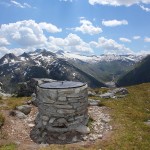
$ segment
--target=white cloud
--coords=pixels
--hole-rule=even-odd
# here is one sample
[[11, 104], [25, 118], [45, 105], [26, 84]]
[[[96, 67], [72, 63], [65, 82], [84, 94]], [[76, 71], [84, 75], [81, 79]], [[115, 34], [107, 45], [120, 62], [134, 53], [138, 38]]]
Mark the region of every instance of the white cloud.
[[133, 53], [130, 49], [121, 44], [119, 44], [115, 41], [112, 39], [107, 39], [103, 37], [101, 37], [99, 38], [97, 43], [95, 42], [90, 44], [95, 44], [92, 46], [96, 46], [96, 48], [101, 48], [104, 52], [106, 54], [129, 54]]
[[128, 25], [128, 21], [126, 20], [106, 20], [108, 21], [103, 20], [102, 23], [103, 25], [109, 27], [113, 27], [123, 25]]
[[8, 45], [12, 46], [16, 45], [22, 48], [36, 47], [38, 48], [46, 44], [47, 42], [47, 38], [44, 34], [43, 30], [45, 30], [51, 33], [59, 32], [62, 30], [56, 27], [56, 26], [49, 23], [43, 22], [38, 24], [33, 20], [25, 20], [23, 21], [19, 21], [15, 23], [3, 24], [1, 25], [0, 29], [0, 33], [1, 37], [2, 37], [0, 41], [0, 45], [4, 46]]
[[42, 23], [39, 23], [40, 28], [46, 30], [48, 32], [53, 33], [60, 32], [63, 30], [59, 28], [58, 29], [55, 25], [48, 23], [44, 22], [40, 22]]
[[62, 49], [66, 51], [75, 52], [85, 52], [89, 53], [93, 52], [92, 48], [90, 47], [89, 43], [84, 42], [80, 37], [75, 34], [70, 33], [67, 37], [63, 38], [57, 38], [50, 36], [52, 37], [49, 37], [48, 45], [51, 47], [55, 47], [55, 50], [59, 50]]
[[141, 3], [146, 4], [150, 4], [150, 0], [89, 0], [89, 3], [92, 5], [98, 4], [102, 5], [106, 5], [119, 6], [124, 6], [122, 5], [126, 6], [130, 6], [136, 4], [143, 4]]
[[1, 35], [5, 38], [11, 43], [13, 44], [17, 44], [24, 47], [27, 47], [41, 44], [46, 41], [46, 37], [44, 36], [43, 31], [35, 21], [31, 20], [25, 20], [23, 21], [19, 21], [15, 23], [6, 24], [2, 24], [0, 30], [0, 35]]
[[136, 55], [145, 55], [145, 56], [149, 54], [150, 56], [150, 50], [142, 50], [138, 52], [136, 52]]
[[6, 46], [10, 44], [7, 40], [6, 38], [0, 37], [0, 47]]
[[125, 42], [129, 42], [130, 44], [131, 40], [130, 39], [124, 38], [119, 38], [120, 41]]
[[133, 39], [136, 40], [140, 39], [142, 37], [138, 36], [133, 36]]
[[142, 5], [140, 5], [140, 8], [145, 11], [148, 12], [150, 12], [150, 8], [145, 7]]
[[150, 42], [150, 37], [145, 37], [144, 41], [146, 42]]
[[83, 32], [81, 33], [86, 34], [93, 35], [98, 34], [102, 32], [102, 29], [99, 27], [97, 27], [93, 26], [92, 22], [89, 22], [91, 21], [84, 19], [86, 18], [80, 18], [80, 22], [81, 26], [79, 27], [73, 28], [73, 30]]
[[9, 1], [11, 2], [11, 4], [17, 7], [22, 8], [31, 8], [31, 7], [28, 3], [24, 3], [22, 4], [14, 0]]

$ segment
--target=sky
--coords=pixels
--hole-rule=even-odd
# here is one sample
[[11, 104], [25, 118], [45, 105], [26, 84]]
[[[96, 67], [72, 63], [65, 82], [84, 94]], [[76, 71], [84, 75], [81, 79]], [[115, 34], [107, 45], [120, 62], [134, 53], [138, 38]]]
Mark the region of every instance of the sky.
[[0, 57], [7, 53], [12, 53], [19, 55], [25, 52], [33, 51], [40, 48], [55, 52], [59, 50], [67, 51], [73, 53], [77, 53], [85, 55], [117, 54], [121, 55], [128, 54], [150, 54], [150, 0], [0, 0]]

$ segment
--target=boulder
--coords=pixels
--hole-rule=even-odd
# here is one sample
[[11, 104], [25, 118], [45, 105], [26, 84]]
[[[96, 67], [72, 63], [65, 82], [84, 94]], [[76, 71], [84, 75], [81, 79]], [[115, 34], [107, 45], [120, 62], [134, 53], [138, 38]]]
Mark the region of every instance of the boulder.
[[78, 132], [82, 134], [89, 134], [90, 132], [90, 131], [89, 127], [82, 125], [81, 125], [77, 127], [76, 130]]
[[101, 94], [100, 97], [103, 98], [107, 98], [105, 99], [112, 98], [114, 97], [114, 93], [112, 93], [108, 92], [108, 93]]
[[99, 106], [100, 101], [98, 100], [88, 99], [88, 105], [91, 106]]
[[15, 108], [20, 111], [26, 115], [28, 115], [31, 111], [31, 109], [32, 107], [28, 105], [22, 105]]
[[112, 93], [119, 95], [125, 95], [129, 93], [127, 89], [125, 88], [116, 88], [116, 89], [109, 91]]
[[88, 92], [88, 96], [95, 96], [97, 94], [95, 92], [89, 91]]
[[28, 117], [23, 113], [19, 111], [15, 111], [15, 115], [20, 119], [24, 119]]

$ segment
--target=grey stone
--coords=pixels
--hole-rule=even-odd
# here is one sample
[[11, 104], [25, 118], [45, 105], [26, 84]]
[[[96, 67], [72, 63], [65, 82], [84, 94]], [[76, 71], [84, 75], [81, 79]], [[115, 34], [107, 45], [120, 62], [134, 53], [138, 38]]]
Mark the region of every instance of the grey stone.
[[85, 141], [88, 140], [88, 136], [84, 136], [81, 138]]
[[77, 111], [82, 111], [85, 110], [83, 111], [87, 110], [87, 105], [82, 105], [84, 106], [77, 107]]
[[76, 88], [78, 89], [75, 89], [75, 93], [77, 94], [81, 92], [80, 88]]
[[52, 117], [54, 118], [50, 118], [49, 123], [52, 124], [55, 120], [57, 118]]
[[49, 119], [49, 117], [47, 116], [42, 116], [42, 120], [44, 121], [48, 121]]
[[109, 98], [113, 98], [114, 94], [115, 93], [108, 93], [110, 92], [102, 94], [99, 96], [102, 98], [108, 99]]
[[19, 119], [24, 119], [28, 117], [23, 113], [19, 111], [15, 111], [16, 115]]
[[27, 125], [31, 128], [35, 126], [35, 124], [31, 123]]
[[67, 123], [66, 119], [64, 118], [60, 118], [56, 120], [58, 121], [56, 122], [63, 123]]
[[86, 134], [90, 133], [90, 130], [87, 126], [81, 125], [77, 127], [76, 130], [78, 132], [83, 133], [81, 134]]
[[88, 99], [88, 105], [91, 106], [99, 106], [100, 101], [98, 100]]
[[75, 120], [78, 120], [83, 121], [85, 117], [84, 115], [79, 115], [81, 116], [77, 116], [76, 115]]
[[44, 121], [42, 122], [45, 127], [47, 125], [47, 121]]
[[110, 122], [110, 118], [108, 118], [104, 117], [103, 119], [102, 117], [102, 121], [106, 123]]
[[69, 109], [73, 108], [72, 107], [71, 105], [55, 105], [56, 108]]
[[58, 97], [58, 101], [66, 101], [67, 100], [66, 97]]
[[80, 103], [72, 103], [73, 107], [76, 108], [81, 107], [83, 105]]
[[68, 102], [71, 103], [78, 103], [79, 101], [79, 99], [73, 98], [68, 98]]
[[71, 114], [75, 112], [75, 110], [70, 110], [64, 109], [60, 109], [56, 111], [61, 114]]
[[88, 92], [88, 96], [95, 96], [97, 94], [95, 92], [89, 91]]
[[116, 94], [125, 95], [129, 93], [127, 89], [125, 88], [117, 88], [109, 92]]
[[21, 105], [23, 106], [19, 106], [15, 108], [20, 111], [26, 115], [28, 115], [31, 111], [31, 109], [32, 107], [28, 105]]
[[77, 136], [75, 136], [72, 138], [72, 142], [77, 142], [78, 140], [77, 141]]
[[66, 101], [56, 101], [55, 104], [58, 105], [67, 105], [70, 104]]
[[74, 121], [74, 117], [70, 117], [70, 119], [69, 117], [67, 121], [72, 122]]
[[53, 100], [48, 99], [44, 99], [43, 102], [47, 104], [52, 104], [56, 102]]
[[58, 139], [63, 141], [66, 140], [66, 135], [63, 134], [59, 136]]

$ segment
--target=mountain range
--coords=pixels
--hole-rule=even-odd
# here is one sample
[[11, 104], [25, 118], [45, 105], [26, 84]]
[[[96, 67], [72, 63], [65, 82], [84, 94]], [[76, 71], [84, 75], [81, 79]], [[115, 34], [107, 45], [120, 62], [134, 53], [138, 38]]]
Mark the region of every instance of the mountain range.
[[89, 86], [94, 88], [99, 87], [106, 86], [105, 82], [113, 80], [117, 80], [120, 76], [124, 74], [133, 68], [136, 64], [142, 60], [145, 56], [141, 55], [135, 56], [137, 55], [106, 55], [94, 56], [96, 55], [89, 56], [85, 56], [77, 54], [70, 53], [68, 52], [58, 51], [55, 53], [48, 51], [44, 49], [38, 49], [33, 52], [25, 53], [21, 55], [17, 56], [11, 53], [4, 55], [0, 60], [0, 81], [3, 85], [3, 89], [8, 92], [13, 93], [15, 90], [19, 82], [24, 82], [29, 80], [32, 78], [50, 78], [56, 80], [71, 80], [78, 81], [87, 82]]

